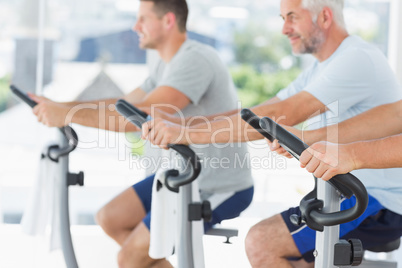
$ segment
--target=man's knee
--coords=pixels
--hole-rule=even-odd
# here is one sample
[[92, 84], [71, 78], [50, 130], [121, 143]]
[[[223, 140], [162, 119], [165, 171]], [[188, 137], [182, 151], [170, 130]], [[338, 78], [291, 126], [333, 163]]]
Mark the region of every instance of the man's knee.
[[119, 252], [117, 258], [118, 266], [119, 268], [132, 267], [137, 267], [133, 265], [134, 256], [133, 252], [129, 252], [129, 251], [122, 248]]
[[271, 224], [271, 219], [267, 219], [251, 227], [245, 239], [245, 246], [246, 254], [249, 260], [253, 267], [262, 267], [265, 265], [271, 265], [275, 263], [275, 259], [279, 256], [274, 256], [276, 252], [273, 252], [271, 243], [274, 239], [266, 239], [271, 236], [270, 233], [273, 227]]
[[95, 220], [98, 225], [101, 226], [104, 231], [107, 232], [112, 228], [111, 224], [112, 225], [109, 213], [107, 207], [102, 207], [96, 214], [95, 216]]
[[131, 241], [129, 246], [124, 246], [124, 244], [118, 254], [118, 264], [119, 268], [134, 267], [149, 267], [155, 260], [151, 259], [148, 254], [148, 250], [149, 246], [146, 244], [140, 242], [142, 241]]
[[150, 244], [150, 234], [148, 229], [144, 223], [140, 223], [131, 233], [128, 239], [127, 239], [122, 243], [122, 247], [118, 255], [118, 263], [120, 268], [129, 267], [150, 267], [159, 260], [157, 260], [150, 258], [148, 253]]
[[251, 250], [255, 248], [256, 248], [257, 244], [259, 243], [258, 234], [259, 233], [261, 232], [259, 227], [256, 225], [255, 225], [251, 227], [246, 236], [245, 241], [245, 247], [248, 252], [249, 248]]
[[301, 255], [295, 245], [287, 227], [283, 220], [281, 215], [277, 214], [269, 218], [258, 223], [251, 228], [248, 233], [245, 240], [245, 247], [247, 255], [253, 266], [260, 267], [264, 267], [264, 265], [273, 265], [284, 262], [288, 256], [297, 257]]
[[272, 237], [271, 233], [276, 231], [277, 230], [277, 226], [275, 226], [275, 220], [274, 217], [272, 217], [262, 221], [251, 227], [247, 235], [245, 241], [246, 245], [245, 243], [246, 250], [255, 251], [263, 250], [268, 248], [266, 247], [270, 247], [272, 240], [267, 238]]

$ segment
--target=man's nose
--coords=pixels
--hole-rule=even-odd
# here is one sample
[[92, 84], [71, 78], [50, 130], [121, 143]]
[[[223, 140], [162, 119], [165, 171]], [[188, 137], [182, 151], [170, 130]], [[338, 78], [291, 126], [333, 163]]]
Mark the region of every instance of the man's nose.
[[138, 21], [133, 25], [132, 30], [136, 32], [139, 30], [139, 25]]
[[289, 35], [292, 31], [292, 27], [291, 27], [289, 22], [286, 20], [285, 19], [282, 29], [282, 34], [287, 35]]

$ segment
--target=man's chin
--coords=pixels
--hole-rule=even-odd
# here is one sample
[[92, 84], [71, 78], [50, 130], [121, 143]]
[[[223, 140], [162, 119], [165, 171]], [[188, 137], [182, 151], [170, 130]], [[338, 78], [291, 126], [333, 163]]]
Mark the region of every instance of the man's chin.
[[295, 56], [299, 56], [303, 54], [300, 49], [296, 48], [292, 48], [292, 54]]
[[155, 49], [155, 46], [151, 44], [139, 44], [139, 47], [142, 49]]
[[302, 45], [300, 46], [295, 46], [293, 47], [292, 45], [292, 54], [296, 56], [300, 56], [306, 54], [310, 54], [313, 52], [310, 52], [308, 48], [305, 47], [307, 46]]

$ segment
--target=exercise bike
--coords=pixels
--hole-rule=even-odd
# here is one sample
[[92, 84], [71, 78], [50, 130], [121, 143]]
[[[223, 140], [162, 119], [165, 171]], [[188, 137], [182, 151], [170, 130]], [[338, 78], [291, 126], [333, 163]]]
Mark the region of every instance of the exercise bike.
[[[363, 247], [361, 241], [357, 239], [339, 240], [339, 224], [345, 223], [353, 220], [359, 217], [366, 209], [368, 202], [368, 194], [363, 184], [356, 177], [349, 173], [341, 175], [338, 175], [326, 182], [322, 180], [318, 180], [314, 176], [315, 184], [314, 189], [303, 198], [300, 203], [301, 216], [295, 215], [290, 216], [293, 224], [299, 225], [303, 222], [312, 229], [317, 231], [316, 240], [316, 250], [314, 251], [315, 261], [315, 267], [320, 268], [329, 268], [349, 266], [395, 268], [397, 267], [397, 263], [390, 261], [373, 261], [363, 260], [364, 254]], [[277, 139], [280, 145], [294, 157], [298, 160], [302, 152], [309, 146], [295, 136], [267, 117], [261, 119], [248, 109], [241, 110], [241, 118], [272, 142]], [[396, 240], [379, 247], [368, 249], [377, 252], [390, 252], [398, 248], [400, 243], [400, 238]], [[340, 212], [340, 201], [342, 196], [346, 198], [351, 198], [353, 194], [356, 198], [356, 206]]]
[[[163, 240], [167, 233], [154, 230], [163, 224], [153, 225], [152, 222], [157, 222], [158, 215], [153, 213], [155, 202], [163, 203], [169, 200], [164, 200], [156, 201], [154, 195], [152, 200], [151, 243], [149, 255], [153, 258], [160, 258], [168, 256], [175, 252], [177, 256], [177, 268], [201, 268], [205, 267], [202, 240], [204, 234], [203, 221], [210, 221], [212, 216], [212, 211], [210, 203], [208, 200], [200, 201], [199, 196], [198, 186], [195, 181], [201, 170], [201, 164], [195, 152], [185, 145], [169, 144], [169, 149], [177, 153], [175, 157], [179, 162], [184, 163], [183, 168], [174, 168], [157, 173], [155, 176], [154, 186], [158, 195], [164, 189], [169, 191], [177, 195], [177, 205], [172, 211], [166, 212], [176, 219], [177, 224], [170, 229], [165, 228], [164, 231], [173, 232], [177, 229], [175, 243]], [[148, 115], [124, 100], [118, 100], [116, 103], [116, 110], [136, 126], [141, 128], [143, 123], [152, 119]], [[206, 234], [226, 237], [226, 243], [230, 243], [228, 238], [239, 235], [237, 229], [212, 228]], [[154, 243], [168, 243], [168, 248], [164, 255], [155, 256], [152, 248]], [[156, 236], [155, 233], [162, 233]], [[164, 222], [163, 225], [168, 224]]]
[[[55, 202], [54, 206], [59, 209], [54, 209], [55, 216], [53, 215], [54, 220], [52, 222], [52, 232], [60, 236], [62, 251], [67, 268], [78, 268], [78, 265], [74, 251], [70, 229], [69, 206], [69, 202], [68, 187], [74, 185], [84, 186], [84, 173], [81, 171], [77, 174], [69, 172], [69, 154], [74, 151], [78, 144], [78, 137], [75, 131], [69, 126], [60, 128], [59, 143], [48, 146], [45, 154], [40, 155], [42, 159], [46, 158], [57, 164], [57, 169], [54, 170], [57, 180], [56, 184], [58, 188], [55, 194]], [[11, 85], [10, 88], [13, 94], [32, 108], [33, 108], [38, 104], [26, 94], [13, 85]], [[56, 220], [60, 224], [54, 224]]]

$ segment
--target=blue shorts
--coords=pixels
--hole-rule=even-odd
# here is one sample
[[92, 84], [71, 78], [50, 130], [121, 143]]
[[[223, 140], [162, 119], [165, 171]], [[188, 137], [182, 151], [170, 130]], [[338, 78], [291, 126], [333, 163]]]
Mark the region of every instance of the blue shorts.
[[[371, 248], [375, 246], [380, 246], [397, 239], [402, 236], [402, 216], [386, 209], [373, 197], [369, 195], [369, 202], [366, 211], [357, 219], [351, 222], [345, 223], [340, 225], [340, 235], [341, 239], [357, 238], [361, 240], [364, 249]], [[315, 231], [304, 225], [298, 226], [293, 225], [290, 221], [290, 215], [295, 214], [300, 215], [299, 207], [295, 207], [281, 213], [282, 217], [284, 220], [303, 259], [308, 262], [313, 262], [314, 260], [313, 252], [315, 248]], [[352, 198], [343, 200], [341, 204], [341, 210], [345, 210], [355, 205], [355, 197], [353, 196]]]
[[[213, 210], [212, 215], [212, 220], [209, 222], [204, 222], [204, 229], [205, 231], [209, 230], [212, 226], [219, 223], [223, 220], [227, 219], [231, 219], [239, 216], [241, 212], [247, 208], [250, 204], [252, 200], [254, 191], [254, 187], [249, 188], [235, 193], [223, 202]], [[143, 220], [144, 224], [150, 229], [151, 214], [152, 188], [153, 183], [155, 174], [154, 174], [133, 185], [133, 187], [140, 199], [146, 212], [146, 215]]]

